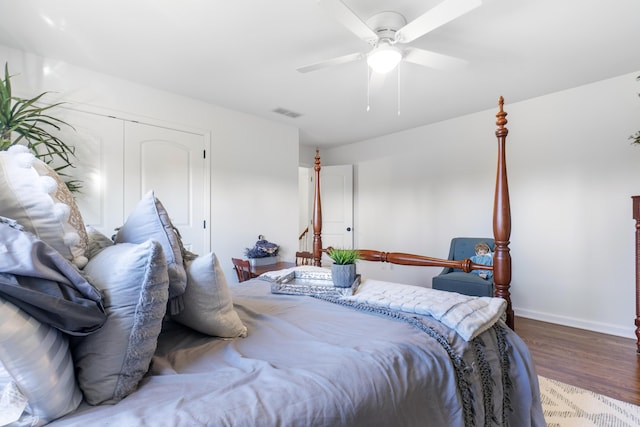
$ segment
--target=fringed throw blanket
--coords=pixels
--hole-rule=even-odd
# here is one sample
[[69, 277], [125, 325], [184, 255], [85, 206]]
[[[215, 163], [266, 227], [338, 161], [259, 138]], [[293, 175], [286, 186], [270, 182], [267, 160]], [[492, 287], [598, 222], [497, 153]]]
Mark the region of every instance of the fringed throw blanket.
[[[508, 355], [508, 347], [505, 340], [505, 327], [503, 323], [496, 324], [495, 321], [483, 326], [483, 331], [492, 330], [498, 345], [502, 385], [502, 398], [501, 402], [496, 402], [493, 396], [494, 384], [490, 365], [486, 360], [484, 349], [485, 344], [477, 332], [471, 340], [471, 344], [473, 348], [473, 361], [470, 365], [462, 355], [457, 353], [447, 337], [432, 327], [427, 320], [419, 316], [412, 316], [389, 306], [373, 305], [366, 302], [358, 301], [356, 297], [340, 297], [325, 295], [315, 295], [313, 297], [345, 306], [402, 321], [423, 332], [438, 342], [447, 353], [454, 368], [457, 387], [460, 394], [465, 427], [477, 427], [475, 420], [476, 404], [480, 403], [484, 410], [484, 421], [483, 426], [509, 426], [508, 413], [512, 410], [510, 393], [512, 385], [508, 373], [510, 369], [510, 361]], [[479, 369], [482, 396], [474, 396], [470, 379], [473, 369]], [[494, 405], [500, 404], [498, 411], [500, 418], [496, 417]]]

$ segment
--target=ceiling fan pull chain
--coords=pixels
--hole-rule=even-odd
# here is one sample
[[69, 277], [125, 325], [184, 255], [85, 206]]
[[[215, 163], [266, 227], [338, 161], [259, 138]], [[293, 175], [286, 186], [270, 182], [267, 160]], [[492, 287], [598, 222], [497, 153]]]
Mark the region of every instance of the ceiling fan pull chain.
[[370, 110], [370, 95], [371, 75], [371, 71], [369, 66], [368, 65], [366, 66], [367, 72], [367, 102], [366, 111], [369, 112]]

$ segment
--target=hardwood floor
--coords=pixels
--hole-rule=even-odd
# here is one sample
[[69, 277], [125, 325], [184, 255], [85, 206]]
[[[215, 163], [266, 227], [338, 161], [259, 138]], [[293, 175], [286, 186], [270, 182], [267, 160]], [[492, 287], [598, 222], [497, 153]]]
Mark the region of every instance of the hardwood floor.
[[636, 351], [636, 340], [543, 322], [524, 318], [515, 317], [515, 330], [529, 347], [539, 375], [599, 393], [620, 400], [640, 405], [640, 356]]

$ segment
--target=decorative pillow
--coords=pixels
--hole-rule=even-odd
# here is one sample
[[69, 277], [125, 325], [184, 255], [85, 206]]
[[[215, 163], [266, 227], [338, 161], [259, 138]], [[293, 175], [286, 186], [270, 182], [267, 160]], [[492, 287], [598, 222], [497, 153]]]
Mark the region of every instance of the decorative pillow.
[[26, 146], [15, 145], [0, 153], [0, 189], [0, 215], [14, 219], [28, 230], [50, 245], [81, 269], [88, 262], [84, 254], [87, 245], [87, 237], [81, 215], [72, 195], [64, 183], [55, 171], [34, 156]]
[[75, 362], [78, 381], [87, 402], [93, 405], [117, 402], [135, 390], [139, 382], [147, 371], [156, 347], [168, 299], [168, 278], [166, 261], [160, 243], [150, 240], [140, 244], [122, 243], [107, 247], [90, 260], [84, 270], [90, 282], [103, 292], [108, 319], [99, 331], [82, 338], [72, 338], [72, 352]]
[[97, 254], [105, 248], [114, 245], [114, 241], [109, 238], [93, 227], [89, 225], [86, 226], [86, 231], [88, 238], [88, 242], [87, 249], [85, 253], [86, 256], [89, 260], [96, 256]]
[[[76, 409], [82, 400], [82, 394], [76, 383], [73, 362], [69, 349], [67, 337], [56, 329], [39, 322], [6, 300], [0, 298], [0, 364], [5, 369], [0, 369], [0, 384], [14, 384], [27, 401], [27, 405], [20, 419], [21, 424], [38, 426], [43, 425]], [[0, 408], [0, 412], [6, 413], [9, 409]]]
[[141, 243], [149, 239], [157, 240], [162, 246], [167, 263], [170, 282], [169, 299], [183, 294], [186, 286], [186, 273], [183, 262], [180, 239], [171, 222], [168, 213], [160, 201], [155, 196], [153, 191], [149, 191], [139, 202], [124, 224], [118, 231], [115, 238], [115, 243]]
[[214, 253], [209, 253], [187, 262], [187, 286], [183, 296], [184, 302], [184, 310], [172, 317], [176, 321], [208, 335], [230, 338], [247, 336], [247, 329], [242, 323], [233, 306], [231, 294], [226, 278]]

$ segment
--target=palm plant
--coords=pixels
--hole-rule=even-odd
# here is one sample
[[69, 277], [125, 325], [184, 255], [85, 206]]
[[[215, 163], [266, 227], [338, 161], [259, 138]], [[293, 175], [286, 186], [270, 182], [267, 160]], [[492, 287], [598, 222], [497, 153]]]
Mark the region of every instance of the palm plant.
[[[63, 103], [57, 103], [44, 106], [36, 105], [48, 92], [43, 93], [31, 99], [25, 99], [13, 96], [8, 66], [5, 62], [4, 79], [0, 80], [0, 150], [6, 150], [13, 145], [20, 144], [26, 145], [39, 159], [52, 166], [57, 173], [64, 177], [68, 177], [62, 170], [73, 166], [73, 161], [75, 157], [75, 148], [68, 145], [57, 136], [52, 134], [53, 129], [60, 130], [62, 126], [73, 127], [64, 121], [50, 115], [50, 111]], [[65, 182], [71, 191], [78, 191], [81, 187], [81, 181], [72, 179]]]

